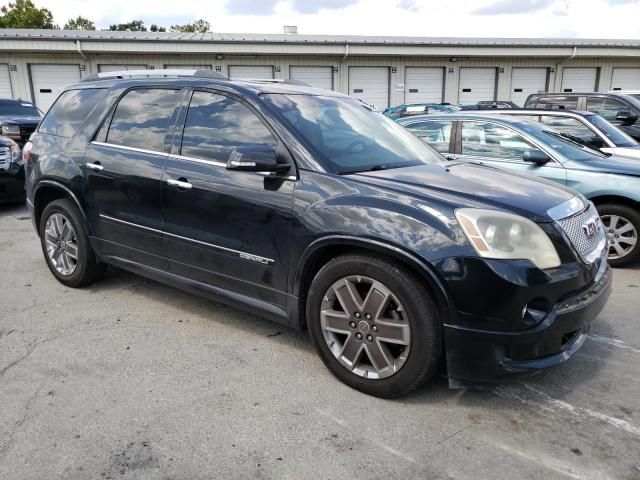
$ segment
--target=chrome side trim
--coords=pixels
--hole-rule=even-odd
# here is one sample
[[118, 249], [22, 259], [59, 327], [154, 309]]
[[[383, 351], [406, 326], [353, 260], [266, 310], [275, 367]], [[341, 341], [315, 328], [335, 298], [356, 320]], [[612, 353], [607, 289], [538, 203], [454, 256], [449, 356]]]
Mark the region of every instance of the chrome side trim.
[[232, 249], [178, 235], [126, 221], [102, 214], [99, 214], [100, 217], [106, 220], [138, 228], [163, 235], [187, 241], [219, 250], [235, 254], [240, 258], [271, 266], [275, 264], [275, 260], [245, 252]]
[[584, 210], [587, 206], [580, 197], [574, 196], [569, 200], [554, 207], [548, 210], [547, 213], [553, 220], [557, 221], [568, 217], [578, 213]]
[[[192, 157], [174, 154], [170, 154], [170, 158], [173, 158], [201, 164], [209, 165], [226, 169], [227, 165], [226, 163], [209, 160], [200, 159]], [[279, 178], [283, 180], [292, 181], [296, 181], [297, 179], [296, 175], [291, 176], [283, 177], [274, 172], [244, 172], [247, 173], [252, 173], [266, 177], [275, 178]]]
[[102, 146], [134, 152], [150, 154], [160, 156], [168, 156], [167, 153], [150, 150], [114, 144], [103, 142], [92, 141], [91, 144], [94, 145]]

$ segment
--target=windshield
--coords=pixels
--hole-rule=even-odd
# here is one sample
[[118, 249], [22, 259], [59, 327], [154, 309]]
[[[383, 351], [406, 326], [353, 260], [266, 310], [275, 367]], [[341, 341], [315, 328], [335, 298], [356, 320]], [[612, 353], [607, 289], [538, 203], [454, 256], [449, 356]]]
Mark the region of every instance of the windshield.
[[638, 142], [616, 127], [599, 115], [591, 115], [587, 117], [591, 123], [597, 128], [618, 147], [633, 147], [638, 145]]
[[443, 157], [417, 137], [390, 119], [381, 114], [373, 112], [355, 99], [304, 95], [268, 94], [263, 97], [280, 115], [281, 119], [297, 134], [329, 171], [340, 174], [413, 166], [443, 161]]
[[10, 102], [0, 102], [0, 116], [12, 116], [35, 117], [40, 117], [40, 113], [36, 107], [32, 104], [27, 102], [18, 102], [12, 101]]
[[562, 133], [532, 122], [521, 122], [519, 126], [545, 145], [551, 148], [569, 160], [582, 161], [594, 160], [606, 157], [606, 155], [599, 151], [588, 147], [575, 140], [570, 139], [571, 135], [567, 136]]
[[637, 100], [640, 100], [640, 93], [635, 93], [637, 94], [629, 94], [629, 96]]

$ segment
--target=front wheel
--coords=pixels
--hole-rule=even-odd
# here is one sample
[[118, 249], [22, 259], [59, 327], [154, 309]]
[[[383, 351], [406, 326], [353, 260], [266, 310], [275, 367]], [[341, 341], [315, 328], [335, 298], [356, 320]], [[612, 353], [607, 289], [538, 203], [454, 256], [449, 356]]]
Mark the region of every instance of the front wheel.
[[601, 217], [607, 239], [607, 245], [609, 249], [608, 260], [611, 266], [616, 267], [623, 267], [631, 265], [640, 259], [640, 245], [638, 238], [640, 231], [640, 213], [635, 209], [626, 205], [614, 204], [601, 204], [597, 209]]
[[401, 264], [369, 254], [348, 254], [336, 258], [327, 263], [314, 278], [308, 295], [306, 312], [311, 338], [323, 361], [330, 371], [346, 384], [367, 394], [388, 398], [405, 394], [427, 381], [436, 373], [441, 361], [442, 351], [441, 320], [431, 294], [420, 279]]

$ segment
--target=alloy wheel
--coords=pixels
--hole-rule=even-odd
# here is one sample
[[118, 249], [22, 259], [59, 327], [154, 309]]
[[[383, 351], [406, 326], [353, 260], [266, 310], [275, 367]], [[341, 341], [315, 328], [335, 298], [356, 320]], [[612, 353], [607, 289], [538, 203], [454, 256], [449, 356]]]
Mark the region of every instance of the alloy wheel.
[[343, 367], [361, 377], [371, 379], [382, 379], [397, 373], [405, 363], [409, 354], [411, 343], [411, 331], [405, 308], [391, 290], [381, 283], [371, 278], [363, 276], [349, 276], [340, 279], [331, 285], [323, 297], [320, 315], [322, 333], [331, 352]]
[[45, 241], [48, 259], [56, 270], [61, 274], [65, 276], [69, 276], [73, 274], [77, 268], [78, 258], [78, 245], [75, 230], [67, 217], [60, 213], [53, 213], [47, 220], [45, 226]]
[[627, 219], [618, 215], [603, 215], [601, 219], [604, 226], [609, 250], [608, 259], [620, 259], [632, 252], [638, 240], [638, 233], [634, 225]]

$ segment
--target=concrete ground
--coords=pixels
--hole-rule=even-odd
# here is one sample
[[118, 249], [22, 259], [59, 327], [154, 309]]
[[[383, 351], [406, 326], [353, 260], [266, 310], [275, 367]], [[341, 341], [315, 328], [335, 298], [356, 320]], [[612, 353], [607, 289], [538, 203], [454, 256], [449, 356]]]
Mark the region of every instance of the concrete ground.
[[0, 207], [0, 479], [324, 479], [640, 479], [640, 269], [615, 270], [614, 291], [606, 308], [593, 325], [592, 336], [572, 362], [526, 381], [479, 390], [450, 391], [442, 378], [406, 398], [390, 401], [368, 397], [341, 384], [327, 372], [312, 348], [306, 333], [293, 331], [238, 311], [112, 268], [100, 284], [81, 290], [68, 289], [55, 281], [46, 266], [25, 207]]

